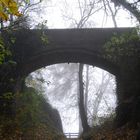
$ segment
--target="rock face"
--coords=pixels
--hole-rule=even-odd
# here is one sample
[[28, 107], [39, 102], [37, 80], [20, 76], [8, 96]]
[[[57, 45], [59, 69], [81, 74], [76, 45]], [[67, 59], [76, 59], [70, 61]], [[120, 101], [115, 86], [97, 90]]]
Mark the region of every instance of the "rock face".
[[[59, 113], [57, 109], [53, 108], [50, 103], [47, 103], [49, 102], [45, 99], [46, 98], [42, 96], [40, 97], [37, 95], [38, 96], [39, 104], [40, 111], [38, 111], [42, 113], [38, 114], [39, 116], [39, 120], [38, 120], [40, 123], [49, 125], [51, 128], [59, 132], [59, 133], [63, 133], [63, 130], [61, 118]], [[36, 94], [37, 94], [36, 90], [35, 89], [30, 87], [26, 87], [25, 92], [27, 91], [30, 95], [30, 91], [32, 94], [32, 92]]]
[[[45, 119], [44, 117], [44, 122], [46, 122], [46, 124], [49, 119], [49, 121], [50, 125], [54, 128], [58, 130], [59, 132], [63, 133], [63, 130], [61, 118], [59, 113], [57, 109], [53, 108], [50, 104], [45, 101], [43, 102], [42, 103], [42, 109], [47, 113], [48, 113], [48, 120], [47, 121], [47, 117], [45, 121]], [[43, 122], [43, 119], [42, 120]]]

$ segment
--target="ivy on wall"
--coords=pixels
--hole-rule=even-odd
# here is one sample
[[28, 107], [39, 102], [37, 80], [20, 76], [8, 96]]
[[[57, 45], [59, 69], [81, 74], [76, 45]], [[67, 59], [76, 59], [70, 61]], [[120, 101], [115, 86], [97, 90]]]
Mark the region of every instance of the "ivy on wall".
[[5, 47], [5, 44], [3, 39], [1, 35], [0, 38], [0, 66], [3, 62], [4, 64], [5, 59], [7, 56], [11, 56], [11, 54], [10, 50]]
[[120, 35], [114, 34], [114, 36], [104, 45], [104, 49], [103, 47], [105, 53], [104, 58], [109, 60], [110, 61], [114, 63], [119, 64], [126, 59], [134, 59], [135, 61], [139, 59], [140, 59], [140, 36], [138, 34], [137, 29], [136, 31], [135, 29], [130, 32], [125, 33], [119, 36]]

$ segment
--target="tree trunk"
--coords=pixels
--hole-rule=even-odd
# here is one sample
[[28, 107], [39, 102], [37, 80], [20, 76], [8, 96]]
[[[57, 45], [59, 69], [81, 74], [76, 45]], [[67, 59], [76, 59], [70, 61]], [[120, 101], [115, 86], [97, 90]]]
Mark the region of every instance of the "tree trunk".
[[84, 103], [86, 116], [87, 116], [88, 104], [87, 105], [88, 101], [88, 94], [89, 80], [89, 65], [86, 65], [86, 77], [85, 90], [85, 97], [84, 101], [86, 101]]
[[79, 112], [81, 119], [83, 130], [83, 132], [88, 132], [90, 128], [87, 121], [87, 118], [84, 106], [84, 94], [83, 79], [83, 74], [82, 76], [83, 70], [83, 64], [80, 64], [79, 67]]
[[115, 12], [113, 12], [113, 10], [108, 0], [107, 3], [107, 4], [110, 11], [112, 20], [115, 28], [117, 28], [117, 23], [115, 18], [117, 13], [117, 11], [115, 7]]
[[82, 134], [83, 130], [81, 119], [80, 114], [79, 115], [79, 134]]

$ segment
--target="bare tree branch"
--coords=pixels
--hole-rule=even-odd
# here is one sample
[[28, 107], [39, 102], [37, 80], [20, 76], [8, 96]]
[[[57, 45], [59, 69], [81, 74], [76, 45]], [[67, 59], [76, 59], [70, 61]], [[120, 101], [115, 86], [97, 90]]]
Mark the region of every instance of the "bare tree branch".
[[[136, 18], [140, 24], [140, 12], [138, 8], [137, 8], [135, 4], [130, 3], [126, 0], [111, 0], [116, 6], [120, 6], [120, 5], [124, 7], [126, 9], [131, 13], [132, 13], [135, 18], [136, 16]], [[137, 4], [140, 3], [140, 1], [137, 1]]]
[[107, 0], [107, 5], [111, 13], [112, 20], [116, 29], [117, 25], [117, 23], [115, 18], [117, 13], [117, 9], [115, 9], [115, 12], [113, 12], [112, 7], [110, 5], [109, 1]]

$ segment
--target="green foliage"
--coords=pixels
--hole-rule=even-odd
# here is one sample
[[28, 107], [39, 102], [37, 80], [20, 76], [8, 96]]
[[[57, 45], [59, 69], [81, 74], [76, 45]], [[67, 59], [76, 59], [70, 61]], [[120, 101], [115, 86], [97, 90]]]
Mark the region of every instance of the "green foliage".
[[38, 24], [38, 25], [35, 26], [36, 29], [40, 29], [42, 33], [40, 39], [41, 37], [41, 39], [45, 46], [46, 45], [50, 42], [49, 41], [47, 35], [45, 34], [45, 30], [48, 31], [45, 29], [48, 29], [47, 24], [47, 20], [42, 21], [44, 22]]
[[38, 117], [39, 113], [38, 115], [39, 111], [39, 106], [40, 102], [38, 98], [40, 96], [38, 95], [32, 91], [26, 91], [25, 93], [21, 94], [20, 93], [16, 95], [17, 109], [17, 118], [21, 125], [23, 125], [21, 124], [25, 125], [25, 129], [24, 127], [25, 131], [27, 129], [26, 126], [28, 127], [33, 125], [33, 124], [35, 125], [39, 122], [37, 122], [39, 115]]
[[4, 42], [4, 38], [3, 40], [2, 36], [0, 36], [0, 65], [3, 64], [7, 56], [8, 57], [12, 55], [10, 50], [7, 48], [6, 47], [5, 43]]
[[49, 43], [49, 41], [47, 35], [45, 33], [46, 26], [42, 23], [41, 29], [42, 31], [41, 39], [44, 44], [44, 45], [48, 45]]
[[105, 56], [106, 59], [110, 59], [109, 60], [118, 64], [124, 59], [129, 57], [137, 59], [139, 59], [140, 55], [140, 47], [139, 45], [140, 41], [140, 37], [137, 32], [138, 31], [134, 30], [131, 32], [125, 33], [119, 36], [115, 34], [114, 35], [104, 46]]
[[11, 46], [15, 43], [16, 39], [16, 38], [11, 35], [12, 31], [10, 30], [8, 30], [8, 35], [10, 36], [9, 40], [8, 38], [4, 38], [1, 33], [0, 38], [0, 65], [4, 64], [7, 63], [5, 64], [10, 64], [10, 66], [15, 66], [16, 64], [15, 60], [14, 62], [13, 59], [13, 55], [11, 49], [12, 51], [12, 47]]
[[44, 34], [44, 32], [41, 36], [41, 39], [44, 44], [47, 45], [49, 42], [47, 35]]
[[11, 92], [7, 92], [9, 93], [6, 93], [1, 96], [0, 97], [0, 98], [8, 100], [10, 100], [14, 98], [13, 94]]
[[18, 4], [14, 1], [16, 0], [0, 0], [0, 17], [2, 20], [6, 20], [7, 21], [9, 17], [10, 14], [12, 14], [16, 16], [21, 16], [21, 14], [18, 10]]

